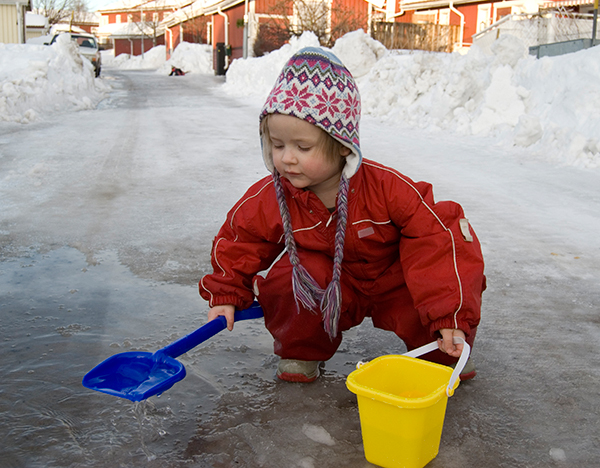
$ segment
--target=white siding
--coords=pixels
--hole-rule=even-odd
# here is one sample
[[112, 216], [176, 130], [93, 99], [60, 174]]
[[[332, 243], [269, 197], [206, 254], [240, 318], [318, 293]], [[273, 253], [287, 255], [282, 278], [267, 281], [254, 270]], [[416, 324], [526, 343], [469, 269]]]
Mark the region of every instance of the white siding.
[[17, 9], [13, 3], [12, 5], [0, 4], [0, 43], [18, 43], [19, 41]]

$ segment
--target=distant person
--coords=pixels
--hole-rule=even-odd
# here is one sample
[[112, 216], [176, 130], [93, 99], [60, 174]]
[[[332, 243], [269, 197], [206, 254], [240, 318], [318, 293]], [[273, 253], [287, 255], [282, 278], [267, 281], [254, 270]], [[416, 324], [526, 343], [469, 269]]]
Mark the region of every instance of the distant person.
[[184, 76], [185, 74], [185, 72], [179, 68], [172, 66], [171, 72], [170, 72], [169, 76]]
[[[394, 332], [411, 350], [438, 338], [438, 349], [424, 358], [447, 365], [455, 365], [464, 345], [453, 343], [453, 337], [462, 337], [472, 346], [480, 319], [481, 297], [485, 288], [484, 265], [479, 242], [459, 205], [453, 202], [434, 202], [432, 185], [413, 181], [396, 170], [362, 157], [359, 140], [360, 96], [353, 77], [335, 55], [318, 48], [306, 48], [293, 55], [283, 69], [260, 114], [260, 134], [265, 165], [272, 174], [255, 183], [233, 207], [215, 239], [211, 253], [214, 272], [203, 277], [199, 285], [200, 293], [210, 304], [208, 319], [225, 316], [230, 331], [233, 327], [235, 309], [248, 308], [256, 297], [264, 311], [265, 325], [274, 338], [274, 351], [281, 359], [276, 373], [280, 379], [295, 382], [312, 382], [319, 376], [321, 362], [331, 358], [342, 342], [342, 332], [361, 323], [366, 316], [371, 317], [375, 327]], [[470, 361], [460, 375], [463, 381], [475, 376], [475, 367]]]

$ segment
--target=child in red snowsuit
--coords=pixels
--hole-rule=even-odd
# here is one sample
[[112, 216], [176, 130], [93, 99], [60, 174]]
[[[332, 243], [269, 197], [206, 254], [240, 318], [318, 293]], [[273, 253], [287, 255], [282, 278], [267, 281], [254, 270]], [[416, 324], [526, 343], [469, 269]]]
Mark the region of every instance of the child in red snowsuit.
[[[248, 307], [256, 297], [264, 311], [265, 325], [274, 338], [274, 352], [281, 357], [277, 373], [282, 380], [308, 382], [319, 376], [319, 363], [332, 357], [341, 343], [343, 331], [359, 324], [369, 315], [377, 328], [393, 331], [411, 350], [438, 338], [439, 349], [425, 357], [448, 366], [458, 361], [463, 345], [452, 343], [455, 335], [472, 345], [480, 318], [481, 294], [485, 287], [484, 268], [480, 245], [460, 206], [453, 202], [434, 202], [431, 184], [414, 182], [394, 169], [362, 158], [359, 139], [360, 95], [351, 74], [334, 55], [319, 48], [305, 48], [293, 56], [283, 69], [262, 110], [260, 130], [264, 161], [271, 174], [254, 184], [234, 206], [215, 239], [212, 251], [213, 272], [200, 280], [200, 295], [210, 302], [209, 320], [223, 314], [232, 330], [234, 310]], [[474, 368], [460, 377], [474, 377]]]

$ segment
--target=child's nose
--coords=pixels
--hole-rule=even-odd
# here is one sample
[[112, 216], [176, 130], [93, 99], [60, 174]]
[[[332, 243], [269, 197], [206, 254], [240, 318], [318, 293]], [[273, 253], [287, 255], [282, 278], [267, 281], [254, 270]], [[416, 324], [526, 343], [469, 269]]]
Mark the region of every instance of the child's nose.
[[284, 148], [282, 157], [282, 161], [287, 164], [291, 164], [295, 163], [295, 157], [292, 150], [288, 148]]

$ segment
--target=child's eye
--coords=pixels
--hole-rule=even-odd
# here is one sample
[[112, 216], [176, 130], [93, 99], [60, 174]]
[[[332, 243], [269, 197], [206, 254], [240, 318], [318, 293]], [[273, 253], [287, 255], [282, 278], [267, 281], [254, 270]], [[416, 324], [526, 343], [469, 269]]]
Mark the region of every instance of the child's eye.
[[298, 147], [300, 151], [305, 152], [310, 151], [311, 147], [306, 147], [300, 146]]

